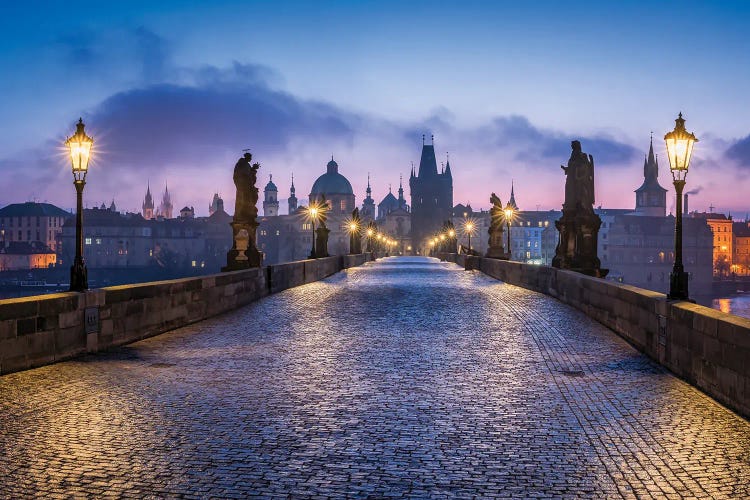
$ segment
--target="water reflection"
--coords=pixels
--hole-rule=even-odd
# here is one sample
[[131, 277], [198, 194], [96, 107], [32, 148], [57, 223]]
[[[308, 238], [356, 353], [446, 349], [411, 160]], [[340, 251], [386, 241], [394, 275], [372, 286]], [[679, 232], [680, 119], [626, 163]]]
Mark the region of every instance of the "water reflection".
[[746, 294], [729, 297], [716, 298], [712, 300], [711, 307], [725, 313], [728, 313], [743, 317], [750, 319], [750, 295]]

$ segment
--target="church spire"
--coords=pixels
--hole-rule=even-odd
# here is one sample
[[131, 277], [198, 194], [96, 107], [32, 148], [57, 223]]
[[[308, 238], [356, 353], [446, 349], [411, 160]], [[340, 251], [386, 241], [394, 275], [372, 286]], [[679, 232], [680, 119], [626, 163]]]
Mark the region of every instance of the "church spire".
[[512, 179], [512, 184], [510, 196], [509, 205], [511, 205], [512, 206], [514, 210], [518, 210], [518, 207], [515, 200], [514, 191], [514, 182]]
[[446, 152], [446, 164], [445, 168], [444, 173], [447, 177], [452, 177], [452, 175], [450, 165], [449, 154], [450, 153]]

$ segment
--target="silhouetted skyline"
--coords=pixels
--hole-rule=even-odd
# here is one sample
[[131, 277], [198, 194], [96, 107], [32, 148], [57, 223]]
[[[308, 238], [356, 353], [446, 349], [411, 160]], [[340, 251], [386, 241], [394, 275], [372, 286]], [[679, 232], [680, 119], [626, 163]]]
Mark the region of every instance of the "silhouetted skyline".
[[123, 210], [140, 207], [148, 180], [157, 192], [168, 181], [176, 205], [194, 205], [202, 214], [214, 191], [220, 191], [230, 207], [233, 201], [231, 169], [241, 149], [250, 147], [261, 165], [260, 180], [272, 173], [284, 200], [293, 171], [297, 188], [306, 193], [333, 153], [362, 204], [369, 170], [374, 197], [378, 202], [419, 157], [422, 134], [434, 134], [438, 162], [450, 151], [456, 201], [486, 208], [491, 190], [506, 200], [514, 178], [518, 203], [523, 209], [560, 209], [564, 179], [558, 166], [568, 158], [570, 139], [580, 139], [585, 151], [594, 155], [597, 168], [597, 205], [632, 208], [652, 130], [660, 165], [660, 182], [673, 194], [662, 138], [680, 110], [699, 139], [687, 189], [701, 191], [691, 198], [691, 208], [745, 214], [750, 162], [750, 129], [742, 112], [750, 68], [742, 63], [750, 43], [744, 30], [750, 15], [750, 6], [742, 2], [723, 2], [719, 7], [700, 2], [665, 3], [623, 2], [608, 7], [595, 4], [467, 2], [447, 6], [428, 2], [306, 3], [193, 2], [132, 2], [115, 6], [93, 3], [71, 10], [67, 3], [6, 6], [0, 29], [4, 134], [0, 139], [0, 167], [4, 180], [0, 205], [37, 198], [69, 209], [74, 200], [69, 168], [59, 146], [82, 115], [99, 151], [87, 182], [86, 201], [89, 206], [114, 199]]

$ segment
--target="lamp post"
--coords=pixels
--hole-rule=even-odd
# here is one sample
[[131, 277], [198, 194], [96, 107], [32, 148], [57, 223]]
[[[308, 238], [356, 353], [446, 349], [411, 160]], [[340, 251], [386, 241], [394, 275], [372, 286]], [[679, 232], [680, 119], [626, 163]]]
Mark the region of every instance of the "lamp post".
[[512, 205], [508, 202], [504, 210], [504, 217], [506, 221], [507, 235], [507, 247], [508, 259], [512, 260], [511, 240], [510, 227], [511, 222], [514, 215], [514, 209]]
[[[347, 228], [350, 238], [350, 254], [361, 253], [361, 238], [360, 229], [359, 225], [356, 220], [351, 220], [348, 224]], [[357, 241], [357, 240], [359, 240], [359, 245]]]
[[674, 130], [664, 136], [666, 143], [668, 156], [676, 194], [675, 246], [675, 258], [673, 270], [670, 277], [670, 291], [667, 298], [674, 300], [689, 300], [688, 285], [688, 275], [684, 270], [682, 259], [682, 194], [685, 183], [694, 143], [699, 141], [693, 133], [689, 133], [685, 128], [685, 121], [679, 113]]
[[310, 260], [316, 258], [315, 233], [315, 222], [319, 214], [319, 208], [311, 203], [308, 209], [308, 216], [311, 221], [312, 233], [312, 241], [311, 252], [309, 256]]
[[468, 253], [471, 254], [471, 237], [475, 227], [473, 221], [469, 220], [464, 223], [464, 231], [467, 235], [468, 239]]
[[77, 197], [76, 230], [76, 255], [71, 269], [70, 286], [70, 291], [83, 291], [88, 289], [87, 270], [83, 256], [83, 208], [82, 197], [93, 141], [91, 137], [87, 136], [84, 130], [85, 126], [81, 119], [78, 120], [76, 133], [67, 139], [65, 144], [69, 149], [72, 165], [72, 169]]

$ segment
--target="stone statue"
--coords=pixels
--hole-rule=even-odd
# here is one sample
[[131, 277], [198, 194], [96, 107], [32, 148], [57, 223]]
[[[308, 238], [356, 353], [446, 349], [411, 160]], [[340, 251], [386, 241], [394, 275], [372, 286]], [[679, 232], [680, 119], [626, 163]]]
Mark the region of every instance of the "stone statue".
[[362, 228], [361, 224], [362, 222], [359, 213], [359, 209], [355, 208], [352, 213], [350, 224], [354, 224], [356, 227], [356, 229], [347, 228], [349, 232], [350, 236], [350, 254], [358, 254], [362, 253], [362, 246], [361, 242], [362, 234]]
[[504, 212], [502, 202], [496, 194], [492, 193], [490, 200], [492, 206], [490, 210], [490, 225], [488, 230], [489, 238], [489, 245], [486, 254], [487, 257], [507, 260], [509, 258], [507, 253], [505, 253], [503, 245], [504, 219]]
[[593, 207], [595, 198], [594, 191], [594, 163], [593, 156], [583, 153], [580, 141], [574, 140], [571, 144], [572, 151], [567, 167], [561, 166], [566, 175], [565, 196], [561, 218], [554, 223], [560, 235], [552, 267], [574, 270], [586, 274], [599, 277], [605, 277], [608, 271], [600, 268], [601, 263], [597, 256], [597, 241], [601, 220], [595, 213]]
[[234, 220], [240, 222], [245, 222], [253, 220], [257, 215], [258, 188], [255, 185], [257, 181], [257, 172], [260, 166], [258, 162], [251, 165], [252, 155], [247, 151], [237, 162], [234, 169], [233, 179], [236, 187], [236, 198]]
[[580, 141], [575, 140], [571, 142], [572, 151], [567, 167], [560, 165], [566, 175], [565, 194], [564, 208], [575, 209], [580, 208], [587, 211], [593, 211], [594, 197], [594, 165], [593, 156], [582, 152]]
[[227, 255], [227, 265], [221, 271], [231, 271], [262, 266], [262, 256], [256, 247], [257, 213], [258, 189], [255, 185], [257, 181], [257, 172], [260, 167], [259, 163], [251, 164], [252, 156], [249, 152], [245, 152], [237, 162], [234, 168], [233, 178], [236, 188], [236, 194], [235, 211], [231, 225], [233, 232], [233, 246]]

